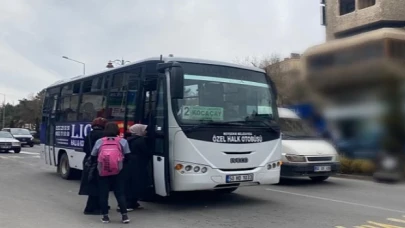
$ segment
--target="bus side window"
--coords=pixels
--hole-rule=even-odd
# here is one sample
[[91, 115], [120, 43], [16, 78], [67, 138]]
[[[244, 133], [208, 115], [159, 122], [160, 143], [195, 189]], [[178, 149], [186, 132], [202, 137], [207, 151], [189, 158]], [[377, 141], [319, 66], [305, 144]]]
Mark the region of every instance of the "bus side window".
[[106, 101], [102, 87], [102, 77], [98, 77], [96, 78], [90, 79], [83, 82], [82, 87], [82, 98], [80, 103], [79, 112], [79, 116], [78, 120], [82, 121], [91, 122], [94, 118], [99, 117], [104, 117], [105, 99]]
[[74, 83], [76, 84], [71, 85], [73, 84], [65, 85], [62, 89], [62, 94], [60, 104], [60, 113], [59, 120], [62, 122], [72, 121], [76, 121], [77, 119], [77, 113], [79, 102], [80, 87], [80, 83]]

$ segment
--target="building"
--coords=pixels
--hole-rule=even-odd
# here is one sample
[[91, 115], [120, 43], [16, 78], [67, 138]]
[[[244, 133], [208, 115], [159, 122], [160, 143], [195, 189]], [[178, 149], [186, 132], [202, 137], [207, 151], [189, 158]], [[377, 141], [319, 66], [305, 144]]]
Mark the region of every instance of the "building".
[[382, 132], [390, 137], [390, 142], [403, 140], [403, 135], [390, 135], [390, 125], [383, 119], [389, 116], [397, 121], [397, 126], [403, 124], [403, 120], [394, 115], [398, 112], [403, 112], [400, 108], [403, 101], [398, 100], [404, 88], [405, 70], [405, 1], [401, 0], [327, 0], [321, 1], [322, 17], [322, 23], [326, 28], [326, 42], [306, 50], [302, 57], [304, 76], [305, 80], [312, 89], [323, 98], [322, 109], [329, 125], [338, 140], [343, 140], [351, 149], [342, 149], [347, 153], [362, 152], [352, 156], [374, 158], [384, 143], [376, 139], [383, 139]]
[[283, 106], [298, 103], [303, 97], [303, 85], [304, 81], [302, 75], [302, 68], [301, 55], [296, 53], [291, 53], [290, 56], [280, 61], [275, 61], [270, 65], [266, 67], [266, 70], [276, 85], [278, 92], [278, 105]]
[[326, 33], [327, 41], [351, 36], [383, 28], [401, 28], [405, 27], [405, 1], [399, 0], [323, 0], [321, 4], [323, 14], [322, 17], [322, 24], [326, 26]]

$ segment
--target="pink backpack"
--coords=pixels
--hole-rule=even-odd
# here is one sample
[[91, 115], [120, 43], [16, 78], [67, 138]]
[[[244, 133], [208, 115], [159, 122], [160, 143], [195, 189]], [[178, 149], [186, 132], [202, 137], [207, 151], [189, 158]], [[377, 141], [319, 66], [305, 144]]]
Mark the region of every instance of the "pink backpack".
[[99, 149], [98, 162], [98, 167], [99, 175], [103, 177], [107, 176], [118, 175], [122, 169], [123, 165], [124, 155], [123, 157], [122, 147], [120, 143], [121, 137], [102, 137], [102, 143]]

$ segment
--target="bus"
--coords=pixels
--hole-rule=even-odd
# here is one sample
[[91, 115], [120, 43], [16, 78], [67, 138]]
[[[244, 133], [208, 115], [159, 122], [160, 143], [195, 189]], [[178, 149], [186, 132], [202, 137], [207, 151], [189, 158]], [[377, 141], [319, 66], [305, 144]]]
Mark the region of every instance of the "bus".
[[274, 84], [262, 69], [220, 62], [186, 58], [177, 58], [171, 57], [152, 58], [90, 75], [76, 77], [68, 80], [57, 82], [47, 88], [43, 108], [41, 131], [42, 158], [46, 164], [57, 167], [57, 171], [62, 178], [71, 179], [78, 175], [83, 168], [84, 153], [82, 149], [85, 137], [91, 130], [91, 121], [96, 117], [102, 117], [118, 123], [122, 137], [133, 123], [140, 123], [148, 125], [148, 145], [151, 152], [149, 179], [153, 194], [161, 196], [168, 196], [173, 192], [208, 190], [229, 193], [242, 186], [278, 183], [280, 178], [281, 152], [281, 142]]

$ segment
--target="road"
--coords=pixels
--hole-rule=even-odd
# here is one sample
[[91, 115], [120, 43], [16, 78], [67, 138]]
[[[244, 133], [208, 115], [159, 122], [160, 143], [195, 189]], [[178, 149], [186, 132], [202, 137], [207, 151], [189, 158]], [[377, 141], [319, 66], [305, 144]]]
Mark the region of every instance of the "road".
[[[107, 227], [178, 228], [222, 228], [226, 227], [237, 228], [255, 228], [284, 227], [288, 228], [337, 227], [341, 228], [356, 227], [371, 228], [376, 227], [405, 228], [405, 185], [393, 185], [379, 184], [367, 181], [332, 178], [322, 184], [314, 184], [305, 179], [292, 180], [280, 185], [259, 186], [240, 189], [233, 194], [223, 196], [207, 193], [200, 193], [188, 194], [155, 204], [143, 203], [146, 209], [129, 213], [133, 223], [126, 225], [119, 224], [119, 216], [114, 212], [111, 217], [114, 222]], [[32, 148], [24, 148], [21, 154], [6, 153], [0, 153], [0, 227], [27, 228], [39, 227], [44, 228], [76, 228], [101, 227], [98, 216], [84, 216], [82, 212], [86, 197], [78, 196], [79, 181], [69, 181], [63, 180], [56, 175], [55, 168], [43, 165], [39, 157], [39, 146]], [[116, 204], [111, 196], [110, 204], [114, 208]]]

